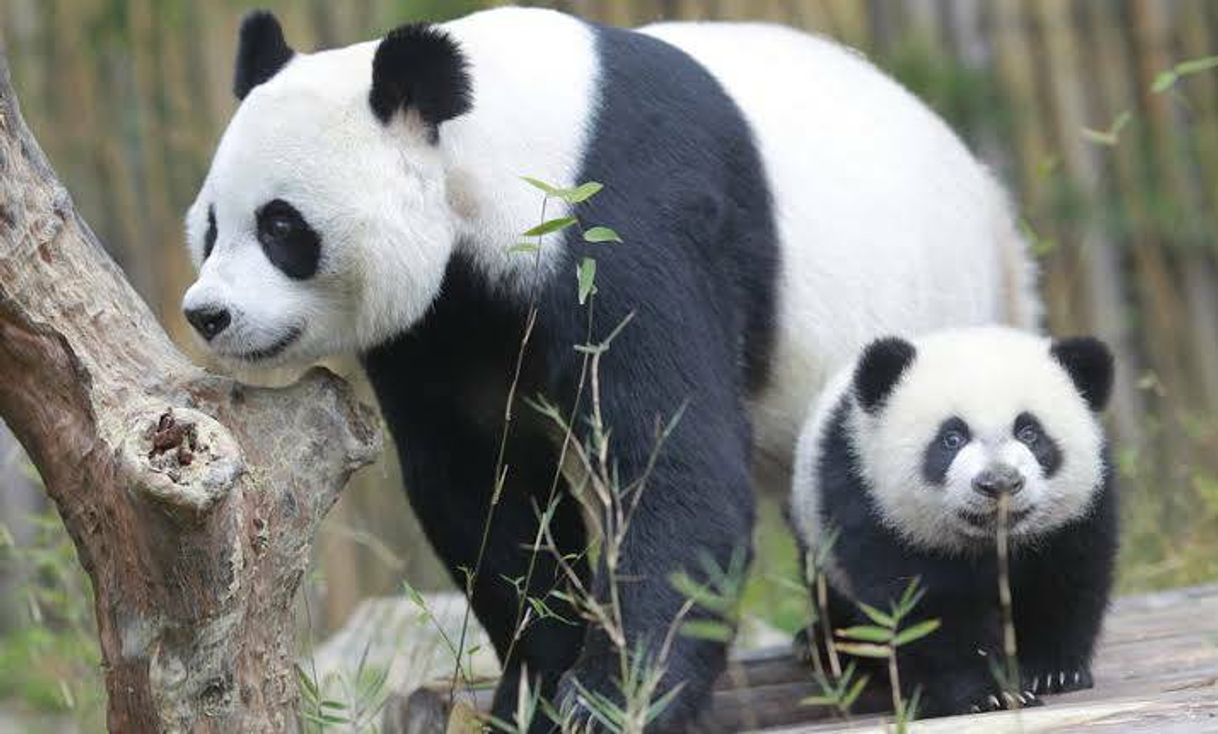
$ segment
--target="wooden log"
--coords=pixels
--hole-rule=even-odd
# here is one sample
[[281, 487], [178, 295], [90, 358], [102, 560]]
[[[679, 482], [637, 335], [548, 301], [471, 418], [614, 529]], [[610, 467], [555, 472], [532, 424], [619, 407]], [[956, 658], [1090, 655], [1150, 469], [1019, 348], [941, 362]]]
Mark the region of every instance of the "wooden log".
[[[1023, 711], [941, 719], [926, 724], [931, 730], [956, 731], [974, 719], [976, 731], [1042, 731], [1049, 728], [1078, 726], [1099, 731], [1183, 731], [1200, 717], [1218, 717], [1218, 589], [1218, 584], [1125, 598], [1114, 602], [1094, 666], [1095, 689], [1046, 698], [1047, 706]], [[696, 725], [697, 732], [728, 732], [798, 726], [798, 731], [840, 731], [844, 724], [830, 708], [802, 705], [801, 700], [816, 693], [810, 666], [794, 659], [788, 647], [770, 647], [739, 655], [715, 686], [712, 705]], [[450, 695], [449, 681], [440, 681], [391, 698], [385, 709], [383, 734], [431, 734], [480, 730], [478, 714], [488, 712], [492, 697], [491, 681], [482, 680], [472, 689], [462, 688]], [[886, 731], [884, 717], [869, 716], [889, 711], [890, 693], [878, 680], [856, 701], [851, 731]]]

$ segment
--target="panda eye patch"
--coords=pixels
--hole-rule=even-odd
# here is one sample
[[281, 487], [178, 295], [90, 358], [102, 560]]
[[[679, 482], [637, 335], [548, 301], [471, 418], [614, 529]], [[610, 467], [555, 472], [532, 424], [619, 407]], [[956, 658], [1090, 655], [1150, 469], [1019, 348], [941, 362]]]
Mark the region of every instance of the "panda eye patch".
[[1013, 433], [1016, 439], [1025, 445], [1031, 452], [1044, 471], [1046, 477], [1052, 477], [1060, 468], [1062, 461], [1061, 451], [1054, 439], [1047, 433], [1037, 417], [1027, 412], [1023, 412], [1016, 418], [1013, 428]]
[[959, 451], [971, 441], [971, 432], [967, 424], [961, 418], [954, 416], [943, 421], [933, 439], [929, 442], [924, 451], [922, 466], [923, 478], [931, 485], [942, 485], [945, 481], [948, 472]]
[[210, 205], [208, 209], [207, 221], [208, 225], [204, 240], [203, 255], [205, 261], [210, 255], [214, 247], [217, 237], [217, 228], [214, 205]]
[[267, 258], [290, 278], [301, 280], [311, 277], [317, 272], [320, 258], [320, 238], [297, 209], [283, 199], [274, 199], [257, 210], [257, 237]]

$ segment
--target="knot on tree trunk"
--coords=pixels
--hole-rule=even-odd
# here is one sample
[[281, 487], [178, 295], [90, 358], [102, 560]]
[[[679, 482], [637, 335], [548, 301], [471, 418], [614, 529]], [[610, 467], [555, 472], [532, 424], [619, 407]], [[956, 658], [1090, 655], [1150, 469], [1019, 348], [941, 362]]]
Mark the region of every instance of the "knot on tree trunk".
[[241, 450], [228, 430], [210, 416], [190, 408], [175, 408], [151, 402], [136, 409], [128, 420], [126, 434], [120, 450], [120, 463], [130, 474], [135, 490], [161, 507], [177, 520], [197, 522], [228, 494], [246, 468]]

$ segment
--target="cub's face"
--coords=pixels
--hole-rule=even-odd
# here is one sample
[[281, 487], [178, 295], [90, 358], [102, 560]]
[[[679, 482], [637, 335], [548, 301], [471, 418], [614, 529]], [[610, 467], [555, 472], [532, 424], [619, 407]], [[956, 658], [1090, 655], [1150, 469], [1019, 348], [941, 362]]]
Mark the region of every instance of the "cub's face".
[[873, 345], [861, 359], [855, 374], [856, 411], [853, 425], [862, 470], [884, 521], [910, 542], [921, 547], [955, 552], [994, 543], [999, 495], [1009, 496], [1009, 529], [1014, 542], [1030, 541], [1084, 515], [1102, 481], [1104, 438], [1097, 418], [1110, 389], [1112, 366], [1107, 349], [1095, 339], [1055, 341], [1004, 328], [990, 327], [943, 332], [913, 343], [889, 339]]
[[453, 219], [445, 199], [442, 167], [435, 141], [439, 119], [428, 119], [393, 96], [409, 86], [380, 91], [381, 108], [374, 108], [374, 70], [382, 44], [370, 43], [310, 55], [296, 54], [287, 47], [274, 17], [255, 13], [243, 24], [235, 88], [242, 102], [222, 138], [205, 181], [186, 218], [187, 241], [199, 276], [183, 297], [183, 308], [188, 320], [217, 356], [235, 362], [275, 363], [309, 361], [330, 354], [362, 350], [375, 346], [418, 321], [438, 293], [454, 241]]

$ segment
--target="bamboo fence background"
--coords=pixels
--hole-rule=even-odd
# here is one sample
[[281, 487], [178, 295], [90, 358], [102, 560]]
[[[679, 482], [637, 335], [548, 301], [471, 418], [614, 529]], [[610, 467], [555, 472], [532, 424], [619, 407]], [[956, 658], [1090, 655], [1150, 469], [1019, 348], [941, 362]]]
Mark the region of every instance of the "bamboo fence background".
[[[601, 21], [627, 25], [674, 18], [770, 19], [823, 33], [861, 49], [937, 108], [1000, 173], [1017, 199], [1042, 267], [1049, 328], [1056, 333], [1096, 332], [1116, 347], [1122, 368], [1111, 418], [1120, 440], [1115, 455], [1126, 486], [1126, 539], [1121, 575], [1124, 588], [1166, 586], [1218, 575], [1218, 69], [1186, 75], [1164, 92], [1151, 89], [1158, 75], [1183, 60], [1218, 54], [1218, 2], [1199, 0], [573, 0], [548, 4]], [[0, 0], [0, 29], [27, 118], [91, 224], [182, 346], [194, 348], [178, 305], [192, 274], [182, 244], [181, 216], [197, 189], [223, 125], [236, 104], [229, 91], [236, 28], [246, 2], [173, 0]], [[409, 514], [391, 457], [360, 476], [329, 520], [312, 589], [322, 628], [340, 621], [361, 596], [394, 592], [403, 577], [424, 588], [446, 583]], [[435, 0], [282, 0], [263, 3], [277, 11], [297, 49], [337, 45], [377, 36], [401, 22], [461, 15], [484, 3]], [[12, 493], [0, 489], [0, 520], [19, 526]], [[29, 486], [13, 473], [0, 471], [0, 485]], [[339, 371], [357, 377], [353, 364], [338, 364]]]

